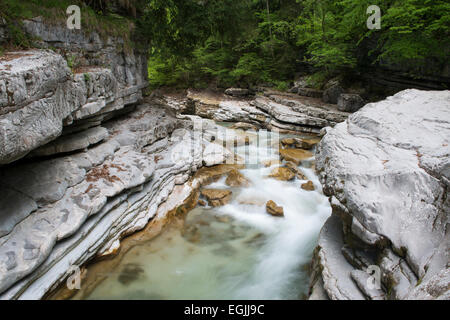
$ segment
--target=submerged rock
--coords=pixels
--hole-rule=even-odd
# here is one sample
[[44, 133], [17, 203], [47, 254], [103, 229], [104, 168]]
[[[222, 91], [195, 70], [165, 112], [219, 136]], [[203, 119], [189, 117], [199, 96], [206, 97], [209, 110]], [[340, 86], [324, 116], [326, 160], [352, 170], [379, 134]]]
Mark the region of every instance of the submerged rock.
[[238, 170], [234, 169], [233, 170], [229, 172], [227, 178], [225, 182], [227, 186], [234, 187], [248, 187], [250, 184], [249, 180], [241, 173]]
[[308, 181], [307, 183], [301, 185], [301, 187], [303, 190], [310, 191], [314, 191], [315, 189], [315, 187], [312, 181]]
[[307, 180], [307, 178], [304, 174], [298, 167], [297, 165], [292, 162], [288, 161], [287, 163], [286, 161], [286, 167], [290, 169], [290, 170], [294, 172], [299, 180]]
[[199, 199], [201, 200], [198, 200], [198, 205], [204, 207], [208, 204], [203, 200]]
[[281, 165], [282, 162], [278, 159], [273, 159], [275, 160], [267, 160], [262, 162], [263, 166], [267, 168], [275, 165]]
[[239, 122], [235, 124], [230, 128], [232, 129], [248, 131], [258, 131], [258, 127], [255, 125], [249, 123]]
[[294, 179], [295, 177], [295, 175], [293, 171], [288, 168], [284, 167], [278, 167], [273, 170], [269, 176], [270, 177], [276, 179], [280, 181], [290, 181]]
[[266, 203], [266, 211], [271, 215], [277, 217], [284, 217], [284, 211], [283, 207], [277, 205], [274, 201], [271, 200]]
[[143, 274], [145, 273], [143, 267], [137, 264], [127, 264], [120, 274], [118, 278], [118, 281], [122, 284], [126, 286], [127, 286], [133, 282], [138, 281]]
[[301, 149], [310, 150], [321, 141], [320, 140], [319, 138], [304, 139], [296, 138], [286, 138], [281, 141], [282, 145], [284, 146], [288, 146], [294, 148]]
[[295, 149], [289, 148], [291, 149], [282, 149], [280, 150], [280, 154], [283, 160], [290, 161], [296, 164], [297, 166], [301, 164], [302, 161], [310, 158], [314, 155], [309, 151], [301, 149]]
[[203, 196], [207, 199], [210, 206], [214, 207], [223, 206], [229, 203], [231, 199], [232, 193], [233, 192], [229, 190], [211, 189], [203, 189], [201, 192], [202, 196]]

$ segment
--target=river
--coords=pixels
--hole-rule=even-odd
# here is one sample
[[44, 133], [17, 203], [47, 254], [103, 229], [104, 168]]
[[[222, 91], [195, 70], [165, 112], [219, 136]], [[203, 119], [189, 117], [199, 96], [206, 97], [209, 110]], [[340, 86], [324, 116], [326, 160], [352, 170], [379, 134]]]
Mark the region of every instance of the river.
[[[240, 172], [250, 181], [250, 187], [230, 188], [225, 183], [225, 176], [207, 188], [230, 189], [234, 192], [231, 202], [224, 206], [215, 208], [198, 206], [184, 217], [176, 219], [167, 226], [161, 234], [154, 239], [137, 243], [130, 248], [110, 270], [101, 270], [107, 273], [97, 285], [88, 292], [80, 291], [73, 299], [246, 299], [304, 299], [308, 292], [309, 278], [308, 269], [320, 229], [332, 212], [327, 198], [322, 194], [319, 181], [312, 167], [313, 158], [304, 161], [299, 167], [306, 177], [314, 183], [316, 191], [302, 190], [301, 185], [307, 181], [297, 180], [287, 182], [267, 177], [277, 165], [266, 167], [261, 162], [278, 158], [278, 153], [269, 132], [270, 149], [254, 145], [236, 147], [235, 152], [241, 156], [259, 154], [258, 164], [247, 167]], [[267, 213], [265, 203], [271, 199], [284, 208], [285, 218], [273, 217]]]

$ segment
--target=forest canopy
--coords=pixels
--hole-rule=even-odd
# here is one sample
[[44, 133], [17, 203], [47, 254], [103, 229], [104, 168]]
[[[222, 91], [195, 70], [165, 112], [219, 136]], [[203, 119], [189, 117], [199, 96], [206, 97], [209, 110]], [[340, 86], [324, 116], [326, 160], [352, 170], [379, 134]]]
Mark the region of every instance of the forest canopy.
[[[436, 74], [448, 69], [450, 46], [450, 2], [446, 0], [20, 0], [0, 0], [0, 18], [7, 20], [13, 44], [20, 47], [29, 47], [29, 42], [21, 30], [19, 20], [41, 15], [53, 21], [59, 17], [65, 20], [65, 10], [70, 3], [82, 6], [83, 27], [105, 35], [122, 36], [129, 44], [131, 25], [135, 26], [134, 45], [149, 43], [149, 79], [152, 86], [206, 87], [249, 86], [264, 84], [286, 89], [299, 73], [309, 73], [312, 86], [321, 87], [326, 80], [337, 75], [358, 75], [372, 68], [388, 66], [419, 78], [430, 73]], [[369, 30], [366, 23], [369, 16], [366, 8], [375, 4], [381, 8], [381, 30]]]
[[[267, 83], [283, 89], [294, 79], [296, 72], [308, 68], [315, 72], [319, 85], [321, 80], [336, 74], [353, 73], [378, 64], [387, 64], [400, 66], [414, 74], [416, 66], [430, 64], [442, 68], [448, 59], [450, 32], [450, 2], [443, 0], [274, 0], [148, 0], [140, 24], [141, 29], [151, 40], [151, 47], [149, 71], [151, 84], [155, 86], [171, 85], [186, 86], [206, 86], [213, 83], [220, 87], [235, 85], [250, 85]], [[378, 5], [381, 9], [382, 29], [369, 31], [366, 24], [368, 18], [367, 9], [371, 5]]]

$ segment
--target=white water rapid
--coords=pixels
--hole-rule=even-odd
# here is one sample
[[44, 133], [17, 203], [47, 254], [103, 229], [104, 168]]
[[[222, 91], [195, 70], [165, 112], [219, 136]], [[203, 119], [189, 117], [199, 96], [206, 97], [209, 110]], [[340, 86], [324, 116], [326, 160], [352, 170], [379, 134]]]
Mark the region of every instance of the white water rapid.
[[[331, 213], [331, 209], [326, 197], [322, 194], [320, 184], [313, 170], [306, 165], [314, 159], [309, 159], [299, 168], [316, 187], [316, 191], [309, 192], [302, 189], [301, 185], [307, 181], [297, 180], [284, 182], [267, 177], [277, 165], [267, 168], [261, 165], [249, 167], [240, 171], [251, 183], [250, 187], [232, 188], [233, 198], [229, 204], [218, 208], [196, 208], [188, 214], [183, 226], [170, 226], [161, 235], [147, 243], [141, 243], [127, 252], [114, 270], [85, 298], [92, 299], [303, 299], [307, 293], [309, 279], [308, 268], [320, 229]], [[278, 159], [278, 154], [274, 148], [268, 153], [256, 145], [237, 147], [236, 152], [243, 157], [247, 151], [251, 154], [261, 153], [260, 161]], [[267, 213], [265, 205], [268, 200], [272, 200], [284, 208], [285, 218], [273, 217]], [[229, 189], [223, 178], [207, 188]]]

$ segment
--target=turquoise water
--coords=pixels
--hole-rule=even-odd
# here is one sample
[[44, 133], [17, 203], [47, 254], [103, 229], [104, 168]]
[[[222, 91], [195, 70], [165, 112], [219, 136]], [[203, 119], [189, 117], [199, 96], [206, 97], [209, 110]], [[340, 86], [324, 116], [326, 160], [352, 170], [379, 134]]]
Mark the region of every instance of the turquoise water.
[[[301, 184], [307, 181], [297, 180], [289, 182], [282, 182], [267, 177], [276, 165], [269, 168], [262, 166], [252, 166], [241, 171], [252, 184], [246, 188], [232, 188], [233, 198], [229, 204], [218, 208], [196, 208], [187, 215], [184, 221], [173, 224], [154, 240], [139, 244], [128, 251], [114, 269], [109, 271], [107, 278], [103, 281], [89, 294], [88, 299], [302, 299], [308, 291], [309, 277], [307, 270], [320, 228], [332, 212], [327, 199], [321, 192], [320, 184], [313, 170], [303, 166], [299, 167], [316, 186], [316, 191], [310, 192], [301, 189]], [[266, 212], [265, 205], [268, 200], [272, 200], [284, 208], [285, 218], [274, 218]], [[261, 151], [257, 145], [237, 147], [236, 152], [243, 157], [247, 153], [255, 154]], [[276, 150], [264, 151], [260, 161], [278, 158]], [[224, 178], [207, 188], [229, 189]]]

